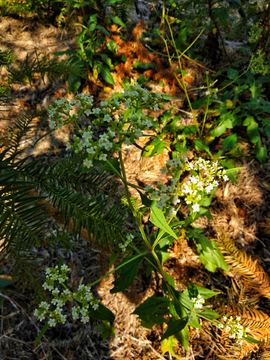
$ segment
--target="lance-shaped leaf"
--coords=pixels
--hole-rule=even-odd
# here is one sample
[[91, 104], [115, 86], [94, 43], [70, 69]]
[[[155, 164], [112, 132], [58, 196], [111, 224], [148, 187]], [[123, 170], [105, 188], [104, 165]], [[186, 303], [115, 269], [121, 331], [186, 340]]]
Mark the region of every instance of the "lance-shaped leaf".
[[137, 307], [133, 313], [134, 314], [139, 315], [139, 319], [143, 320], [142, 321], [142, 326], [143, 326], [150, 329], [156, 324], [160, 324], [167, 321], [164, 317], [163, 315], [165, 315], [169, 314], [169, 306], [170, 304], [169, 299], [162, 297], [150, 297]]
[[119, 269], [120, 275], [113, 283], [114, 285], [114, 288], [110, 290], [111, 293], [115, 293], [120, 292], [124, 290], [130, 286], [133, 282], [137, 274], [140, 265], [145, 255], [146, 254], [139, 254], [141, 255], [135, 257], [133, 256], [123, 259], [119, 266], [120, 266], [126, 263], [126, 265], [122, 266], [120, 270]]

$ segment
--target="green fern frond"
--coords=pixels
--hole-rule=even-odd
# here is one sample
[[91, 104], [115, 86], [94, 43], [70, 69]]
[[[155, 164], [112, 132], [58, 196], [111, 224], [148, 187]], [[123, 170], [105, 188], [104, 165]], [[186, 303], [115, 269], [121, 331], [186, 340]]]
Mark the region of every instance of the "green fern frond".
[[72, 72], [80, 75], [84, 73], [82, 68], [77, 66], [74, 69], [74, 64], [71, 63], [71, 60], [63, 60], [59, 61], [56, 58], [52, 59], [49, 58], [50, 54], [47, 55], [41, 58], [40, 59], [37, 53], [36, 56], [33, 60], [27, 55], [26, 59], [19, 66], [13, 67], [8, 67], [10, 80], [12, 82], [23, 82], [27, 79], [31, 84], [33, 77], [36, 73], [40, 74], [43, 81], [46, 73], [51, 80], [58, 78], [65, 78]]

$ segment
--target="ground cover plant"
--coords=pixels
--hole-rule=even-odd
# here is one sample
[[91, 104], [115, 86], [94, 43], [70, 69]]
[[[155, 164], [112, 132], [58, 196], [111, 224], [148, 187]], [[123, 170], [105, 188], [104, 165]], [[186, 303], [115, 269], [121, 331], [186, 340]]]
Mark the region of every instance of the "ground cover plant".
[[[58, 53], [70, 56], [66, 61], [37, 54], [20, 64], [10, 51], [1, 50], [1, 65], [7, 70], [1, 86], [1, 104], [5, 107], [14, 101], [11, 91], [13, 84], [28, 81], [31, 86], [38, 75], [43, 79], [67, 79], [67, 90], [73, 96], [60, 97], [45, 109], [22, 113], [9, 129], [1, 130], [1, 213], [0, 222], [2, 267], [10, 272], [1, 276], [1, 304], [8, 302], [17, 309], [10, 286], [27, 278], [35, 292], [30, 310], [38, 330], [29, 342], [36, 352], [43, 340], [52, 329], [71, 328], [80, 321], [86, 326], [93, 318], [99, 320], [98, 327], [104, 342], [112, 339], [115, 334], [117, 320], [113, 311], [97, 293], [96, 285], [116, 274], [109, 292], [112, 297], [133, 287], [139, 277], [149, 278], [155, 274], [158, 280], [154, 294], [144, 297], [132, 310], [143, 326], [157, 336], [158, 349], [151, 358], [180, 358], [191, 355], [195, 358], [248, 358], [252, 354], [268, 358], [269, 319], [267, 305], [270, 280], [266, 270], [250, 252], [262, 230], [240, 237], [239, 217], [246, 221], [248, 211], [239, 198], [234, 206], [237, 216], [222, 224], [215, 220], [219, 211], [226, 203], [228, 188], [235, 186], [241, 187], [241, 174], [248, 158], [263, 170], [268, 163], [269, 129], [269, 63], [267, 50], [270, 4], [264, 6], [242, 2], [166, 2], [161, 9], [152, 8], [154, 16], [152, 22], [159, 20], [158, 27], [146, 30], [142, 20], [126, 40], [120, 26], [125, 27], [124, 21], [110, 13], [87, 15], [85, 8], [92, 4], [69, 2], [83, 19], [79, 26], [85, 29], [77, 37], [79, 48]], [[66, 264], [64, 254], [54, 258], [53, 267], [35, 262], [34, 248], [63, 247], [74, 253], [76, 240], [70, 241], [70, 232], [83, 236], [101, 250], [101, 257], [110, 252], [109, 266], [114, 268], [89, 282], [72, 282], [73, 267]], [[72, 129], [59, 160], [48, 159], [47, 164], [26, 155], [21, 143], [28, 141], [35, 147], [62, 129]], [[160, 181], [138, 180], [129, 175], [126, 149], [139, 152], [141, 161], [156, 161]], [[198, 270], [212, 280], [207, 283], [193, 276], [191, 281], [179, 264], [172, 265], [172, 254], [179, 254], [184, 247], [196, 255]], [[232, 19], [237, 19], [236, 30], [246, 31], [245, 58], [234, 64], [225, 44], [232, 36], [229, 24]], [[193, 356], [192, 347], [198, 336], [204, 337], [211, 346]], [[38, 116], [46, 125], [42, 134], [36, 132], [35, 120]], [[61, 226], [48, 234], [52, 215]], [[47, 278], [42, 287], [33, 274], [44, 280], [44, 270]], [[177, 95], [181, 100], [181, 107], [172, 104]], [[219, 288], [214, 281], [216, 275], [222, 280]], [[226, 293], [230, 281], [227, 274], [232, 278], [233, 287]], [[186, 21], [180, 20], [180, 14], [187, 12]], [[13, 261], [13, 267], [4, 267], [7, 261]], [[238, 238], [247, 247], [240, 249]], [[266, 175], [263, 186], [268, 192]], [[223, 197], [219, 195], [220, 187], [225, 191]], [[202, 43], [203, 32], [209, 33]], [[219, 50], [225, 60], [219, 59]], [[101, 88], [106, 97], [99, 95]], [[49, 12], [54, 4], [48, 4]], [[209, 225], [201, 226], [203, 220]], [[195, 76], [194, 69], [201, 74]]]

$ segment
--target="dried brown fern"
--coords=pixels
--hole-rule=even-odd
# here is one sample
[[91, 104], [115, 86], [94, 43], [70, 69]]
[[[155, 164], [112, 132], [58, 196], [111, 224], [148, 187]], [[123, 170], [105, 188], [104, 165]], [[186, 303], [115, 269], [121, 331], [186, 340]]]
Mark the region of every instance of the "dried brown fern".
[[247, 334], [255, 339], [256, 339], [265, 343], [265, 345], [251, 343], [244, 341], [242, 345], [237, 344], [233, 339], [230, 339], [228, 334], [223, 328], [221, 335], [216, 333], [216, 339], [218, 339], [218, 342], [216, 342], [216, 355], [221, 359], [229, 359], [231, 360], [236, 359], [240, 360], [245, 358], [249, 355], [254, 352], [262, 351], [266, 351], [266, 355], [268, 350], [264, 350], [267, 346], [268, 341], [268, 337], [270, 333], [270, 317], [266, 314], [258, 310], [251, 307], [241, 307], [235, 304], [229, 304], [223, 314], [223, 315], [236, 317], [237, 316], [241, 316], [241, 325], [251, 330]]
[[257, 260], [253, 260], [252, 257], [247, 255], [245, 251], [240, 251], [235, 244], [233, 240], [228, 237], [222, 238], [224, 239], [219, 238], [215, 240], [226, 262], [230, 268], [242, 276], [243, 278], [249, 285], [251, 287], [263, 296], [270, 299], [270, 279], [262, 267], [257, 262]]

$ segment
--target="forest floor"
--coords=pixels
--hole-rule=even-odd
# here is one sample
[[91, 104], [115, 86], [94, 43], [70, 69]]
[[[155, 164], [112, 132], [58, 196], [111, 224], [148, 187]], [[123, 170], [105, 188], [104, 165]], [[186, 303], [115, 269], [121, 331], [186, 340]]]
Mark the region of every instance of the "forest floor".
[[[159, 295], [161, 290], [161, 279], [153, 274], [149, 280], [144, 277], [144, 269], [141, 269], [132, 287], [122, 293], [110, 294], [114, 275], [109, 276], [98, 285], [96, 291], [99, 298], [115, 315], [115, 338], [103, 341], [100, 333], [96, 328], [98, 322], [94, 320], [87, 324], [69, 321], [65, 324], [48, 330], [38, 345], [34, 347], [34, 342], [43, 326], [32, 313], [37, 305], [34, 290], [23, 282], [14, 286], [8, 298], [4, 299], [1, 312], [0, 341], [0, 358], [4, 360], [19, 359], [56, 359], [80, 360], [91, 359], [135, 360], [173, 359], [166, 350], [161, 348], [160, 338], [163, 331], [162, 327], [155, 327], [152, 331], [141, 327], [136, 315], [131, 315], [137, 306], [150, 296]], [[249, 155], [251, 145], [246, 137], [240, 134], [240, 145], [248, 155], [235, 164], [243, 168], [239, 173], [239, 182], [223, 184], [217, 190], [210, 210], [213, 220], [202, 218], [195, 225], [203, 230], [209, 239], [228, 236], [234, 240], [240, 250], [246, 252], [269, 273], [270, 249], [270, 240], [266, 230], [270, 228], [270, 219], [266, 220], [269, 209], [270, 191], [270, 162], [263, 165]], [[187, 239], [182, 239], [170, 249], [170, 256], [165, 265], [166, 270], [175, 280], [177, 290], [183, 290], [191, 282], [221, 293], [212, 304], [214, 310], [222, 312], [225, 303], [229, 306], [230, 302], [255, 304], [256, 309], [269, 314], [269, 300], [256, 297], [254, 291], [248, 288], [240, 276], [232, 270], [228, 274], [221, 271], [210, 273], [203, 267], [194, 248], [188, 246]], [[61, 30], [51, 25], [45, 25], [33, 18], [18, 19], [3, 16], [0, 20], [0, 48], [10, 49], [19, 61], [24, 61], [27, 56], [35, 57], [36, 52], [41, 57], [48, 54], [77, 47], [75, 35], [66, 30]], [[32, 251], [37, 257], [38, 268], [34, 276], [39, 282], [43, 283], [45, 267], [55, 267], [60, 255], [71, 270], [69, 287], [75, 290], [80, 282], [90, 283], [109, 271], [108, 267], [110, 254], [91, 247], [85, 239], [80, 238], [72, 250], [46, 245]], [[246, 345], [241, 348], [234, 343], [219, 329], [212, 326], [207, 321], [201, 321], [203, 331], [192, 328], [190, 332], [189, 350], [185, 351], [179, 344], [174, 347], [175, 353], [182, 360], [215, 359], [221, 358], [234, 359], [268, 359], [269, 353], [268, 348], [252, 344]], [[73, 95], [67, 93], [67, 83], [51, 81], [46, 77], [44, 83], [38, 75], [33, 83], [12, 84], [13, 105], [8, 108], [1, 108], [0, 132], [5, 136], [12, 126], [12, 120], [26, 110], [47, 109], [49, 105], [62, 96], [72, 100]], [[129, 182], [140, 184], [149, 185], [167, 181], [167, 177], [161, 177], [159, 169], [163, 167], [170, 154], [166, 149], [161, 155], [150, 158], [141, 158], [139, 150], [133, 146], [127, 146], [125, 150], [125, 163]], [[74, 131], [70, 125], [46, 137], [33, 150], [28, 142], [24, 144], [27, 155], [56, 159], [64, 154], [65, 145]], [[201, 71], [196, 65], [187, 63], [189, 80], [193, 85], [200, 86], [202, 80]], [[184, 108], [184, 97], [180, 90], [175, 88], [173, 92], [176, 97], [167, 104], [167, 108], [176, 105], [174, 113], [179, 114], [178, 109]], [[101, 87], [88, 85], [82, 92], [91, 91], [97, 99], [104, 100], [112, 94]], [[35, 119], [39, 126], [33, 142], [49, 130], [47, 119]], [[172, 89], [175, 85], [169, 81], [162, 87], [153, 81], [152, 86], [153, 91], [172, 94]], [[192, 124], [192, 120], [187, 114], [181, 117], [183, 125]], [[3, 266], [3, 272], [7, 275], [11, 265], [8, 260]], [[82, 126], [90, 123], [86, 116], [79, 119]], [[51, 230], [55, 230], [59, 224], [52, 218]], [[129, 42], [137, 43], [139, 30]], [[112, 91], [121, 91], [120, 80]], [[164, 110], [150, 114], [157, 118]], [[149, 55], [140, 47], [141, 57]], [[1, 68], [1, 78], [6, 76], [5, 68]], [[190, 160], [195, 156], [190, 150], [187, 156]], [[129, 73], [126, 65], [125, 76]], [[216, 144], [217, 151], [221, 144]]]

